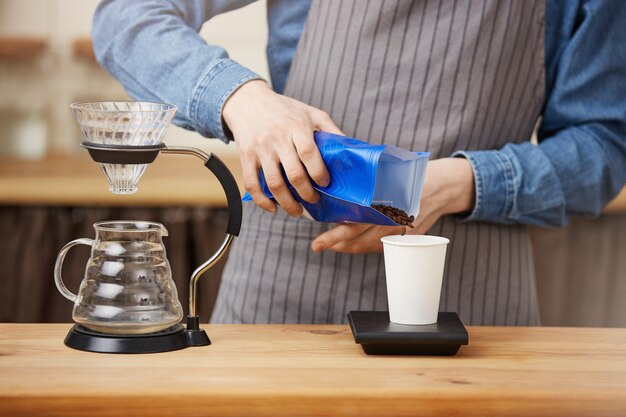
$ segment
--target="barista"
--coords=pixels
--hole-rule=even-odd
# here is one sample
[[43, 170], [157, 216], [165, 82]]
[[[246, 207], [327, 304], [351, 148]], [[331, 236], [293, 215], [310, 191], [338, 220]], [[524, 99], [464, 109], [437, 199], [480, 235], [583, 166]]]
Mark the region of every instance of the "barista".
[[[256, 204], [246, 204], [242, 236], [233, 244], [212, 320], [219, 322], [343, 323], [347, 310], [387, 308], [380, 237], [401, 232], [397, 227], [319, 224], [299, 217], [303, 212], [285, 186], [280, 166], [303, 200], [314, 202], [319, 198], [310, 181], [323, 186], [331, 180], [311, 137], [314, 129], [339, 133], [376, 143], [388, 143], [416, 151], [430, 151], [433, 156], [426, 174], [421, 210], [410, 233], [431, 233], [451, 238], [440, 309], [457, 311], [466, 324], [530, 325], [540, 323], [527, 224], [561, 227], [572, 213], [596, 215], [621, 188], [626, 180], [626, 49], [622, 46], [626, 35], [626, 8], [619, 1], [535, 1], [522, 2], [429, 0], [399, 1], [268, 1], [269, 42], [267, 51], [272, 85], [228, 57], [225, 49], [206, 43], [197, 33], [212, 16], [246, 5], [248, 1], [197, 1], [127, 2], [116, 0], [101, 2], [94, 19], [94, 43], [97, 59], [121, 82], [135, 99], [171, 102], [180, 108], [175, 123], [209, 137], [235, 141], [239, 147], [245, 186]], [[262, 167], [268, 184], [282, 210], [262, 194], [256, 173]], [[540, 115], [539, 145], [530, 144], [530, 136]]]

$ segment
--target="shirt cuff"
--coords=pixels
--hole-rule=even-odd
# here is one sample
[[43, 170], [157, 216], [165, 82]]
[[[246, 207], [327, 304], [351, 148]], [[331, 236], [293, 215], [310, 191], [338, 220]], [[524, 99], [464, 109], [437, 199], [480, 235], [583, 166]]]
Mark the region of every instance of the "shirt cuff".
[[460, 219], [467, 221], [492, 221], [507, 222], [507, 218], [514, 204], [515, 192], [514, 176], [515, 170], [513, 163], [504, 153], [496, 150], [486, 151], [458, 151], [453, 153], [452, 157], [465, 157], [470, 163], [474, 174], [475, 188], [475, 204], [471, 214]]
[[226, 142], [232, 139], [232, 134], [222, 119], [222, 111], [225, 103], [232, 94], [242, 85], [251, 80], [262, 79], [259, 75], [230, 59], [221, 59], [210, 68], [201, 79], [192, 95], [189, 106], [191, 115], [196, 123], [196, 129], [202, 136], [219, 138]]

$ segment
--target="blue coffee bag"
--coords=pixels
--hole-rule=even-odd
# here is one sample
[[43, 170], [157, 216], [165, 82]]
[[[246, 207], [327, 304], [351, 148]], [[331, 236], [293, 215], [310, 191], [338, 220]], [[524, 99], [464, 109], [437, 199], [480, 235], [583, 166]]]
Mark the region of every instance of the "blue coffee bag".
[[[329, 186], [321, 187], [312, 181], [312, 185], [320, 193], [320, 199], [314, 204], [303, 201], [284, 175], [285, 180], [294, 197], [303, 207], [311, 218], [317, 221], [337, 223], [351, 222], [393, 226], [397, 223], [371, 206], [376, 205], [390, 206], [403, 210], [409, 215], [417, 216], [419, 212], [420, 199], [427, 162], [429, 156], [429, 152], [412, 152], [398, 147], [387, 145], [373, 145], [359, 140], [325, 132], [315, 132], [314, 139], [330, 175], [331, 180]], [[261, 169], [259, 178], [263, 192], [269, 198], [273, 199], [272, 193], [268, 188]], [[247, 192], [242, 201], [253, 201]]]

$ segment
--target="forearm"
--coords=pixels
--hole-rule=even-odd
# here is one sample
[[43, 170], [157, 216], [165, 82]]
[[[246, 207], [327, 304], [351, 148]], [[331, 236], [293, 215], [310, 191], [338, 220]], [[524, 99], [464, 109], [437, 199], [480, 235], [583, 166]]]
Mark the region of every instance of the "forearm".
[[574, 126], [560, 131], [537, 146], [530, 143], [510, 144], [500, 150], [461, 152], [455, 155], [467, 157], [471, 162], [475, 177], [476, 203], [468, 220], [534, 224], [544, 226], [560, 226], [566, 224], [570, 214], [598, 215], [609, 200], [618, 193], [626, 180], [626, 147], [619, 135], [602, 125], [590, 125]]
[[175, 123], [209, 137], [225, 138], [221, 115], [224, 103], [241, 84], [260, 76], [231, 60], [223, 48], [208, 44], [197, 34], [203, 23], [215, 14], [242, 6], [250, 2], [206, 1], [195, 2], [183, 1], [126, 1], [119, 0], [101, 2], [94, 17], [93, 34], [94, 48], [98, 61], [115, 77], [119, 80], [131, 96], [136, 99], [166, 102], [178, 106]]

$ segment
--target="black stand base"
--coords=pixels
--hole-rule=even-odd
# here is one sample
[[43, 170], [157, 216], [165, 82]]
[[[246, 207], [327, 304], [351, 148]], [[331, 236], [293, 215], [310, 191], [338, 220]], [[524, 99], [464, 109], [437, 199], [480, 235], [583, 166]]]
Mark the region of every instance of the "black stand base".
[[421, 355], [450, 356], [456, 354], [461, 345], [468, 345], [468, 334], [457, 314], [453, 312], [439, 312], [437, 323], [430, 325], [403, 325], [390, 322], [388, 312], [384, 311], [353, 311], [348, 314], [348, 318], [355, 341], [360, 344], [366, 354], [375, 355]]
[[201, 329], [186, 329], [180, 323], [160, 332], [141, 335], [120, 335], [100, 333], [88, 329], [76, 323], [66, 337], [64, 342], [66, 346], [79, 350], [102, 353], [121, 353], [125, 354], [140, 353], [154, 353], [172, 351], [194, 346], [206, 346], [211, 344], [206, 332]]

